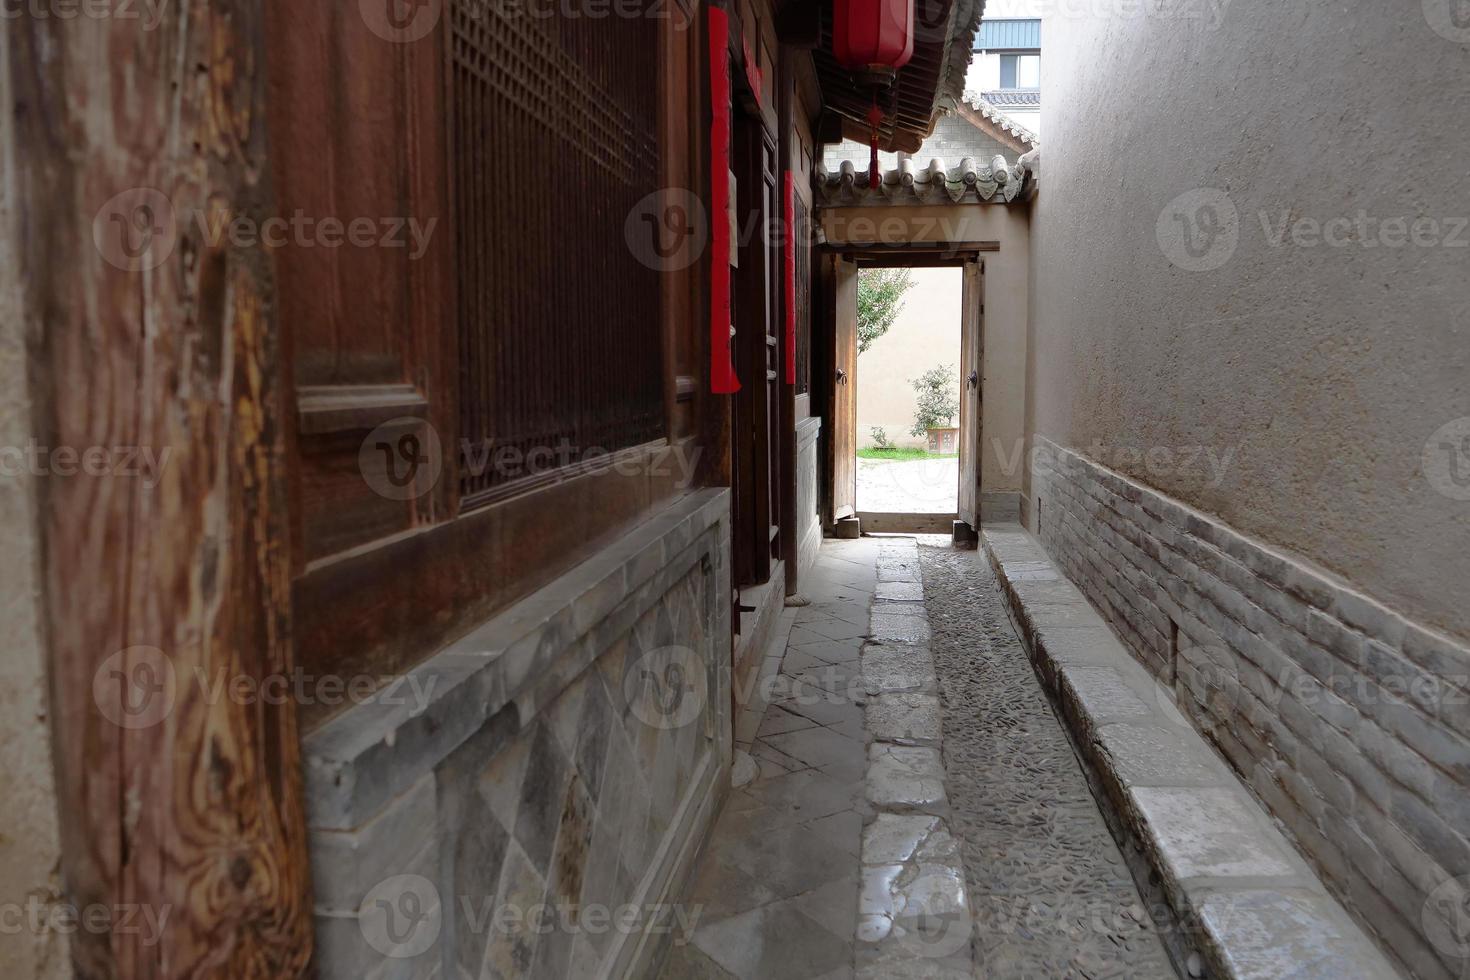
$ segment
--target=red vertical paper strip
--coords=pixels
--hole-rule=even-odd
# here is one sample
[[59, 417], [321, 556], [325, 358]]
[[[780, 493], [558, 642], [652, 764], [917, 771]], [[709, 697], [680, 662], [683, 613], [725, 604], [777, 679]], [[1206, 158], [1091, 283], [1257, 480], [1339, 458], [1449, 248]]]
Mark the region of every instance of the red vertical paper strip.
[[784, 175], [784, 245], [785, 285], [785, 358], [786, 362], [785, 379], [788, 385], [796, 384], [796, 246], [794, 173], [788, 169]]
[[731, 342], [729, 168], [731, 116], [728, 40], [728, 14], [722, 8], [711, 6], [708, 10], [710, 80], [712, 119], [710, 139], [711, 205], [711, 273], [710, 372], [712, 393], [731, 394], [741, 390], [732, 359]]

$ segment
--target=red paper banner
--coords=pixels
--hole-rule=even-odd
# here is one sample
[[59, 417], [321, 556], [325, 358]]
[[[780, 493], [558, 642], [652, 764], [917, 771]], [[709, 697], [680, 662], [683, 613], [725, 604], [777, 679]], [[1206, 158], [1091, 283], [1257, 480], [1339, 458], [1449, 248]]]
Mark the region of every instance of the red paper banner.
[[784, 174], [784, 252], [785, 280], [785, 357], [786, 364], [785, 379], [787, 384], [795, 385], [796, 381], [796, 249], [794, 173], [788, 169]]
[[712, 121], [710, 139], [711, 186], [710, 190], [711, 270], [710, 374], [712, 393], [731, 394], [741, 390], [732, 359], [731, 342], [731, 298], [729, 186], [728, 167], [731, 125], [728, 37], [728, 14], [724, 9], [711, 6], [708, 10]]

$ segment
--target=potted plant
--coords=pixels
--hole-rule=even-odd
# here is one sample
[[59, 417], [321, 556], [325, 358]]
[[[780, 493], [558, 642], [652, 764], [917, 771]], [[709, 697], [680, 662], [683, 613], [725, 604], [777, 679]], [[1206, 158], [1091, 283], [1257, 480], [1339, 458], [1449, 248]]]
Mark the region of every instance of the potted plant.
[[918, 379], [909, 379], [917, 395], [915, 423], [911, 430], [913, 436], [927, 436], [929, 453], [949, 455], [958, 451], [958, 429], [952, 426], [960, 410], [957, 373], [954, 366], [939, 365], [923, 373]]

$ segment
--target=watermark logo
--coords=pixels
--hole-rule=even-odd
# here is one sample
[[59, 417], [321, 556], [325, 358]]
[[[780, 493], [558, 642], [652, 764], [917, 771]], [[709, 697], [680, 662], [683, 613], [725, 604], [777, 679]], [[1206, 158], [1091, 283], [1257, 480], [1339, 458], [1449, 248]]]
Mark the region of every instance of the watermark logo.
[[438, 939], [443, 923], [442, 905], [439, 892], [432, 882], [422, 876], [409, 874], [391, 877], [379, 883], [366, 895], [359, 909], [358, 921], [363, 937], [374, 950], [390, 959], [406, 959], [418, 956], [431, 948]]
[[1426, 936], [1439, 951], [1451, 957], [1470, 958], [1470, 875], [1446, 880], [1429, 894], [1421, 910], [1421, 921]]
[[427, 37], [437, 26], [443, 10], [443, 0], [359, 0], [359, 11], [369, 30], [381, 39], [394, 43], [412, 43]]
[[434, 427], [421, 418], [406, 416], [384, 422], [369, 433], [359, 449], [359, 468], [365, 480], [374, 492], [387, 499], [398, 501], [415, 500], [430, 492], [437, 484], [443, 470], [443, 452], [441, 442]]
[[160, 649], [149, 646], [135, 646], [118, 651], [105, 659], [93, 676], [93, 698], [103, 716], [118, 727], [129, 730], [143, 730], [159, 724], [168, 717], [174, 707], [178, 690], [177, 676], [169, 657]]
[[661, 272], [679, 271], [694, 265], [702, 257], [708, 236], [708, 217], [703, 203], [697, 195], [685, 189], [670, 189], [649, 193], [635, 205], [626, 218], [624, 230], [626, 243], [634, 256], [645, 267]]
[[702, 660], [695, 650], [687, 647], [669, 646], [651, 650], [629, 667], [623, 682], [623, 692], [625, 701], [633, 715], [646, 725], [659, 730], [673, 730], [687, 726], [699, 718], [708, 700], [707, 682]]
[[1470, 44], [1470, 0], [1422, 0], [1423, 12], [1427, 22], [1433, 31], [1440, 36], [1455, 43]]
[[171, 200], [160, 191], [152, 188], [142, 187], [127, 190], [113, 197], [100, 208], [93, 220], [93, 241], [100, 255], [112, 266], [127, 272], [143, 272], [158, 268], [172, 255], [178, 240], [177, 218]]
[[975, 924], [964, 899], [964, 885], [948, 870], [924, 870], [908, 887], [908, 900], [894, 926], [894, 933], [902, 947], [912, 954], [928, 959], [940, 959], [968, 949]]
[[1215, 271], [1230, 261], [1239, 243], [1240, 231], [1239, 213], [1229, 195], [1220, 189], [1203, 188], [1188, 191], [1172, 199], [1160, 213], [1156, 225], [1156, 237], [1162, 253], [1175, 266], [1193, 272]]
[[1458, 501], [1470, 501], [1470, 417], [1462, 417], [1443, 425], [1430, 436], [1423, 447], [1421, 463], [1424, 475], [1432, 487], [1443, 496]]

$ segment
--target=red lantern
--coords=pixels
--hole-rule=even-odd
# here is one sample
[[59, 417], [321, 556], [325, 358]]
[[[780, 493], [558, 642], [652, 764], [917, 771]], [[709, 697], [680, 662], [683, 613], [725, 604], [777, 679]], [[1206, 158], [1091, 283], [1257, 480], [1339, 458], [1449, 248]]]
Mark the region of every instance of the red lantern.
[[834, 53], [838, 62], [850, 70], [890, 75], [909, 62], [914, 49], [915, 0], [834, 0]]
[[880, 91], [892, 82], [897, 70], [905, 66], [912, 57], [914, 45], [915, 0], [834, 0], [834, 55], [839, 63], [859, 76], [859, 81], [871, 84], [874, 89], [873, 105], [868, 115], [871, 154], [868, 185], [875, 190], [880, 184], [878, 150], [883, 113], [878, 103]]

